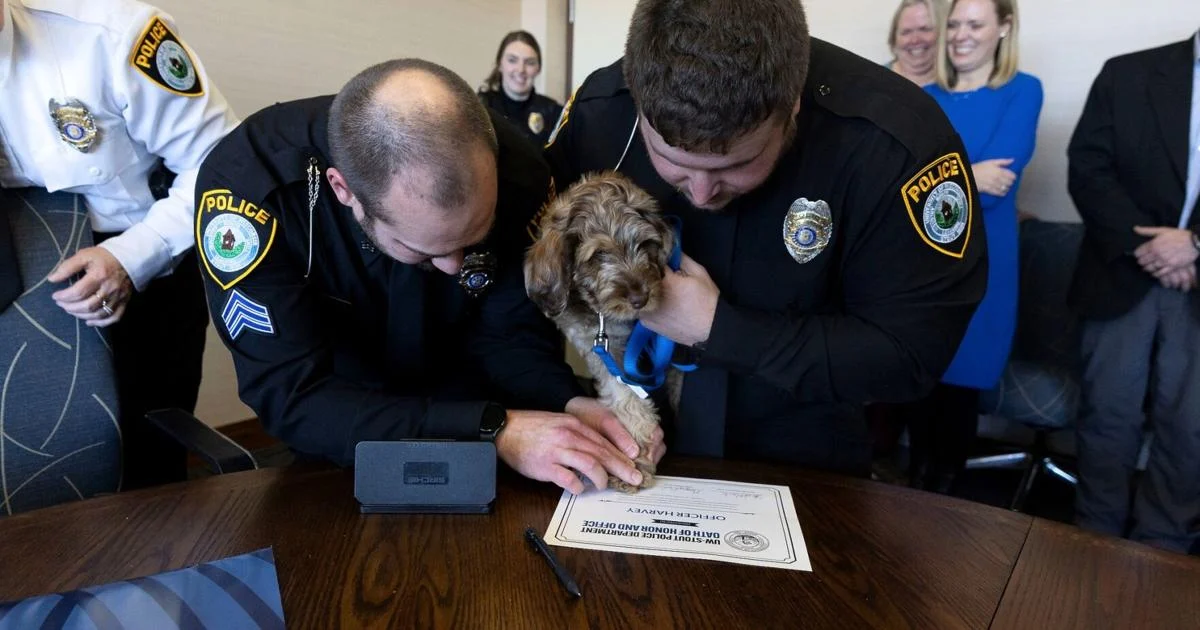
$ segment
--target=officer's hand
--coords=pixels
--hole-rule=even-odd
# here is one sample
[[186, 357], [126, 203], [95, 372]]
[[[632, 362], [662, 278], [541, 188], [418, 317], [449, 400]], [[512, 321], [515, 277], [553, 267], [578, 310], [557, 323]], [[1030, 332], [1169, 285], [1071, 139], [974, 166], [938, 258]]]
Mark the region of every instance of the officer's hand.
[[94, 327], [107, 326], [121, 319], [134, 288], [126, 271], [113, 255], [102, 247], [90, 247], [81, 250], [63, 262], [46, 277], [49, 282], [65, 282], [72, 276], [80, 272], [84, 275], [67, 288], [55, 292], [52, 297], [65, 311]]
[[991, 159], [972, 164], [972, 168], [978, 190], [990, 195], [1003, 197], [1007, 195], [1016, 178], [1016, 173], [1006, 167], [1013, 163], [1013, 159]]
[[704, 268], [688, 256], [684, 254], [679, 271], [667, 273], [663, 281], [663, 290], [661, 303], [657, 309], [640, 313], [640, 321], [651, 330], [676, 342], [690, 346], [708, 339], [714, 318], [720, 291]]
[[[615, 415], [596, 398], [576, 397], [566, 404], [566, 412], [576, 417], [606, 438], [627, 456], [636, 459], [640, 451], [639, 445], [629, 432]], [[661, 427], [656, 426], [650, 435], [646, 447], [650, 460], [656, 464], [665, 453], [664, 434]]]
[[1197, 273], [1195, 263], [1162, 275], [1159, 279], [1160, 283], [1166, 288], [1185, 292], [1189, 292], [1197, 286]]
[[510, 410], [506, 425], [497, 438], [496, 446], [499, 457], [512, 468], [523, 475], [536, 480], [552, 482], [574, 494], [583, 493], [584, 485], [572, 470], [578, 471], [588, 478], [599, 489], [606, 488], [609, 473], [634, 486], [640, 485], [643, 476], [635, 468], [631, 459], [622, 453], [599, 433], [586, 425], [573, 415], [547, 412]]
[[1198, 253], [1192, 242], [1192, 234], [1188, 230], [1166, 227], [1144, 227], [1138, 226], [1133, 229], [1138, 235], [1152, 238], [1134, 250], [1134, 255], [1143, 269], [1160, 280], [1166, 275], [1193, 265], [1197, 259]]

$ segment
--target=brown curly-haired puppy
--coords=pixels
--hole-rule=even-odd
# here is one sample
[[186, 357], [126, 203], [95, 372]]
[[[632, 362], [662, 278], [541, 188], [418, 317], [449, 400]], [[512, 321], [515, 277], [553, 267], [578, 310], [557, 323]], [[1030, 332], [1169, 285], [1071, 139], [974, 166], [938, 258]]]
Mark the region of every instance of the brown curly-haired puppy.
[[[640, 311], [656, 309], [661, 298], [661, 285], [674, 242], [673, 230], [661, 217], [655, 200], [625, 177], [612, 171], [586, 176], [551, 202], [540, 221], [540, 236], [527, 254], [524, 268], [527, 293], [537, 306], [553, 321], [586, 360], [602, 403], [612, 410], [642, 448], [634, 463], [644, 475], [643, 487], [651, 486], [655, 467], [650, 460], [647, 445], [659, 419], [654, 404], [611, 375], [592, 349], [598, 328], [598, 313], [605, 317], [610, 353], [618, 364], [622, 365], [626, 342]], [[670, 371], [666, 383], [672, 405], [677, 404], [682, 377], [678, 371]], [[628, 492], [637, 490], [614, 478], [613, 486]]]

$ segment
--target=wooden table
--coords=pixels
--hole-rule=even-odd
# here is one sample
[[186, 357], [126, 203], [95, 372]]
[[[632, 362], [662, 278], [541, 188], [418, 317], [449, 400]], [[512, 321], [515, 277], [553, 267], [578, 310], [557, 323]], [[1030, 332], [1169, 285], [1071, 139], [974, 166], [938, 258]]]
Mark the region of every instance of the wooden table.
[[1097, 536], [1060, 523], [1038, 519], [1030, 533], [992, 627], [1006, 629], [1045, 628], [1049, 629], [1140, 628], [1194, 630], [1200, 627], [1200, 559], [1163, 551], [1125, 540]]
[[[507, 472], [500, 480], [496, 510], [489, 516], [361, 516], [352, 495], [352, 474], [340, 470], [301, 468], [254, 471], [70, 504], [0, 520], [0, 593], [0, 601], [165, 571], [270, 546], [274, 548], [288, 628], [387, 627], [693, 628], [788, 627], [985, 628], [999, 608], [1008, 627], [1022, 627], [1026, 619], [1058, 620], [1058, 616], [1029, 617], [1025, 606], [1055, 605], [1039, 596], [1039, 581], [1060, 579], [1039, 562], [1017, 562], [1034, 521], [1028, 516], [904, 488], [774, 466], [668, 458], [662, 473], [790, 485], [814, 569], [812, 573], [558, 547], [555, 552], [581, 583], [583, 599], [569, 599], [542, 559], [522, 541], [524, 526], [546, 527], [561, 492]], [[1057, 543], [1038, 526], [1032, 543], [1051, 548]]]

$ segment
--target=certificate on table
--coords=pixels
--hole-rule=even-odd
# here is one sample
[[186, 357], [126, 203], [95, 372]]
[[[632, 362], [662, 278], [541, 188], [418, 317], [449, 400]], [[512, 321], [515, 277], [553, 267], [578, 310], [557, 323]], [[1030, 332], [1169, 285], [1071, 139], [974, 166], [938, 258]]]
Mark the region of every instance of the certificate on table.
[[549, 544], [606, 551], [713, 560], [740, 564], [810, 571], [811, 566], [789, 487], [713, 480], [658, 476], [654, 486], [629, 495], [615, 490], [590, 490], [578, 496], [564, 491], [544, 538]]

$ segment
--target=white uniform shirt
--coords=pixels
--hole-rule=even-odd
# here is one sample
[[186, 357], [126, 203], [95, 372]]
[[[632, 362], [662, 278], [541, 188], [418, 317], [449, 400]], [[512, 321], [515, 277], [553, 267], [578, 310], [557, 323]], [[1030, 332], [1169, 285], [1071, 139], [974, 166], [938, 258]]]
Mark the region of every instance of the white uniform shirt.
[[[198, 168], [210, 149], [239, 122], [210, 81], [196, 56], [182, 44], [170, 18], [153, 7], [134, 0], [5, 0], [5, 21], [0, 32], [0, 186], [9, 187], [33, 186], [81, 194], [86, 202], [93, 231], [123, 233], [101, 244], [122, 264], [137, 289], [143, 289], [153, 278], [170, 273], [175, 260], [193, 246], [194, 186]], [[94, 119], [97, 138], [85, 153], [61, 137], [59, 124], [51, 117], [51, 98], [63, 104], [74, 98], [83, 104]], [[147, 183], [160, 158], [177, 175], [167, 197], [155, 202]]]

